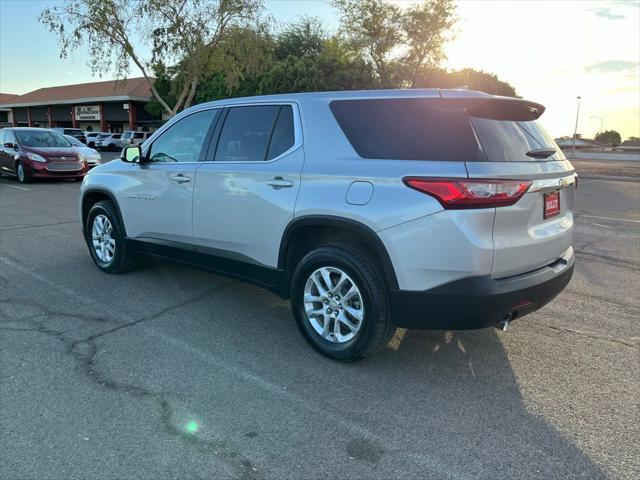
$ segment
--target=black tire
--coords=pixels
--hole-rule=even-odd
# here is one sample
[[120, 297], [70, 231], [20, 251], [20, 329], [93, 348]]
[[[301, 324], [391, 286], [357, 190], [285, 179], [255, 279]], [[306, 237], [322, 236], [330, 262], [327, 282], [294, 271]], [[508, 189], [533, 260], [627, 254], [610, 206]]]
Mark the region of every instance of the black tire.
[[[116, 210], [111, 201], [105, 200], [94, 204], [90, 209], [85, 222], [85, 238], [92, 258], [97, 267], [107, 273], [122, 273], [130, 270], [134, 268], [138, 265], [138, 256], [129, 249], [125, 239], [124, 230], [119, 220]], [[99, 215], [104, 215], [110, 221], [112, 228], [112, 237], [115, 241], [115, 250], [112, 258], [109, 262], [102, 261], [99, 257], [93, 244], [92, 235], [92, 230], [94, 219]]]
[[[391, 316], [386, 286], [379, 269], [359, 247], [350, 245], [324, 245], [316, 248], [304, 256], [295, 269], [291, 285], [291, 301], [292, 309], [298, 328], [307, 342], [320, 353], [330, 358], [340, 361], [353, 362], [374, 354], [388, 343], [396, 331], [396, 325]], [[304, 302], [304, 288], [311, 274], [320, 267], [332, 267], [340, 269], [353, 279], [361, 293], [365, 313], [360, 328], [354, 338], [344, 343], [336, 343], [323, 338], [313, 327], [308, 319]]]
[[[17, 179], [19, 183], [25, 184], [30, 182], [30, 178], [29, 177], [26, 169], [24, 165], [21, 161], [18, 161], [15, 166], [16, 175], [16, 179]], [[20, 169], [22, 169], [23, 174], [21, 179]]]

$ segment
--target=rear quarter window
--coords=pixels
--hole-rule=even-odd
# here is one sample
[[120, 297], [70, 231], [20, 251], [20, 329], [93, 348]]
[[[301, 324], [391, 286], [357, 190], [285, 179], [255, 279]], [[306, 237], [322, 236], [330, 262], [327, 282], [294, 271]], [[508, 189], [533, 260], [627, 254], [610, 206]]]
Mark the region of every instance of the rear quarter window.
[[441, 99], [413, 98], [338, 100], [330, 102], [330, 108], [339, 125], [358, 155], [364, 158], [381, 159], [448, 161], [476, 161], [483, 160], [476, 136], [471, 126], [468, 114], [462, 109]]

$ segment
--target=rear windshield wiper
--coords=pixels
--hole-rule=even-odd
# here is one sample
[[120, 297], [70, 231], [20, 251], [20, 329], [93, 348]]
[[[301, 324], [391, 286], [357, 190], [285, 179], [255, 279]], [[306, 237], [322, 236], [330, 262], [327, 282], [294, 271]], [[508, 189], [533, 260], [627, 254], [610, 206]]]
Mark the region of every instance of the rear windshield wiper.
[[534, 149], [526, 153], [527, 156], [535, 158], [540, 158], [540, 159], [549, 157], [557, 153], [555, 149], [551, 148], [540, 148], [538, 149]]

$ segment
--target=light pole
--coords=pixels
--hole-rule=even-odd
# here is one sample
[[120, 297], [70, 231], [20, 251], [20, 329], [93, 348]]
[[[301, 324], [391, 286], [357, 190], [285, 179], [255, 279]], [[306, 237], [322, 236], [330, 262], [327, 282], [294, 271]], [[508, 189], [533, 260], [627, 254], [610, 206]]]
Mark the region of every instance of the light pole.
[[573, 138], [573, 146], [572, 150], [574, 154], [575, 153], [576, 147], [577, 134], [577, 130], [579, 115], [580, 106], [581, 98], [580, 96], [577, 96], [577, 108], [576, 119]]
[[592, 116], [589, 118], [594, 119], [596, 119], [600, 120], [600, 128], [597, 133], [601, 133], [603, 130], [603, 124], [604, 120], [602, 117], [596, 116]]

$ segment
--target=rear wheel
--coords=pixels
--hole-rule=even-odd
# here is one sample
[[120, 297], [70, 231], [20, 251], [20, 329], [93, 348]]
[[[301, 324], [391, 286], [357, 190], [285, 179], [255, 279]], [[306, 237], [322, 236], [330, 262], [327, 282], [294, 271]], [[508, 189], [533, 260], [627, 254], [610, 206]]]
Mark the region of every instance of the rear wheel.
[[137, 258], [134, 253], [129, 250], [125, 240], [124, 230], [118, 219], [115, 208], [110, 201], [105, 200], [96, 203], [91, 207], [85, 223], [85, 238], [94, 262], [102, 271], [109, 273], [120, 273], [134, 268], [137, 264]]
[[19, 161], [16, 165], [16, 172], [17, 180], [21, 183], [27, 183], [30, 181], [23, 163]]
[[377, 268], [359, 248], [348, 245], [325, 245], [312, 250], [300, 261], [293, 275], [291, 293], [292, 309], [298, 326], [303, 336], [312, 347], [324, 355], [340, 361], [355, 361], [375, 353], [389, 341], [397, 328], [391, 317], [384, 282]]

